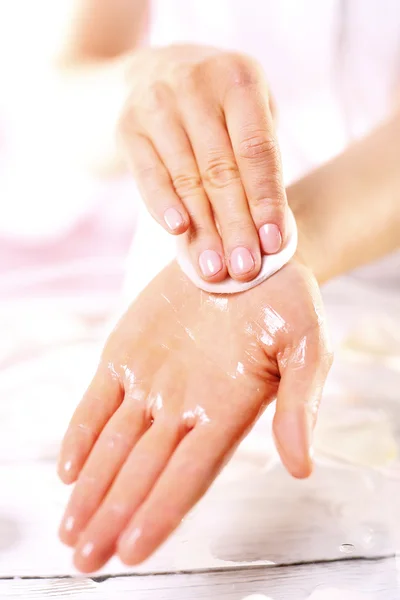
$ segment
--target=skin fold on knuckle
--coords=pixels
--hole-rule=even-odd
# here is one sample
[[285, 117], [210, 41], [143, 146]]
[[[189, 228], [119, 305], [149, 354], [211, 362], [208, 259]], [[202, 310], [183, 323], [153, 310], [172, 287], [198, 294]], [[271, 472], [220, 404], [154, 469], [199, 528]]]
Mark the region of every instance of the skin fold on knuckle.
[[139, 164], [137, 161], [133, 160], [132, 165], [133, 174], [144, 196], [149, 195], [150, 198], [163, 194], [163, 188], [168, 187], [169, 181], [163, 172], [157, 165]]
[[308, 344], [311, 349], [310, 359], [313, 359], [318, 368], [318, 370], [323, 376], [325, 378], [331, 368], [333, 361], [333, 352], [326, 334], [326, 328], [325, 323], [321, 323], [316, 320], [310, 325], [306, 332], [304, 337], [308, 340]]
[[249, 204], [253, 210], [257, 211], [257, 218], [263, 221], [271, 216], [271, 214], [276, 215], [283, 214], [287, 202], [284, 192], [279, 183], [269, 181], [268, 184], [264, 184], [263, 186], [259, 186], [259, 189], [266, 192], [259, 195], [254, 195], [249, 196]]
[[169, 112], [169, 108], [171, 104], [171, 91], [169, 87], [165, 82], [160, 81], [156, 81], [149, 85], [147, 90], [146, 99], [143, 106], [144, 110], [152, 116], [161, 117], [165, 117]]
[[208, 163], [203, 173], [202, 178], [206, 185], [207, 185], [212, 189], [223, 189], [235, 183], [237, 183], [240, 178], [239, 170], [235, 162], [229, 159], [217, 157], [209, 159]]
[[241, 159], [255, 162], [264, 165], [270, 169], [272, 168], [276, 172], [280, 172], [280, 155], [278, 143], [274, 137], [272, 137], [265, 132], [255, 132], [244, 136], [240, 141], [238, 149], [238, 154]]
[[229, 213], [229, 215], [221, 226], [224, 236], [228, 236], [230, 243], [235, 247], [237, 243], [242, 242], [246, 245], [246, 242], [253, 241], [254, 233], [255, 235], [253, 224], [250, 222], [244, 221], [242, 215], [233, 214]]
[[194, 262], [203, 249], [215, 248], [218, 249], [220, 245], [218, 234], [213, 235], [210, 231], [209, 227], [207, 227], [207, 222], [202, 223], [198, 221], [194, 222], [192, 218], [190, 226], [185, 235], [187, 236], [187, 243], [190, 248]]
[[179, 65], [174, 74], [174, 79], [176, 91], [178, 96], [183, 98], [190, 102], [192, 98], [198, 94], [204, 85], [205, 77], [205, 65], [202, 63], [189, 63], [185, 64]]
[[174, 189], [178, 196], [183, 200], [190, 197], [196, 196], [201, 192], [203, 187], [202, 182], [200, 177], [194, 174], [184, 173], [180, 173], [172, 176], [172, 181]]
[[260, 76], [258, 63], [253, 59], [247, 55], [236, 53], [226, 53], [219, 59], [218, 63], [219, 69], [224, 73], [228, 73], [228, 90], [239, 88], [246, 88], [257, 85]]

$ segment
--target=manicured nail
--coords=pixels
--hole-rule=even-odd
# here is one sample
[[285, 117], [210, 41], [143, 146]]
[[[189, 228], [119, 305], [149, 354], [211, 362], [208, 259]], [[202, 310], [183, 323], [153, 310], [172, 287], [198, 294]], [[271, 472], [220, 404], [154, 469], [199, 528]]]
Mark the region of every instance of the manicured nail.
[[184, 223], [184, 220], [181, 214], [177, 209], [173, 208], [168, 208], [164, 213], [164, 219], [168, 227], [172, 231], [174, 231], [181, 227]]
[[282, 243], [282, 237], [279, 229], [277, 225], [273, 224], [265, 224], [260, 228], [259, 233], [262, 249], [265, 254], [273, 254], [279, 251], [281, 247]]
[[251, 253], [247, 248], [239, 247], [235, 248], [231, 254], [230, 260], [232, 271], [237, 275], [241, 275], [253, 270], [255, 263]]
[[222, 261], [220, 255], [216, 252], [212, 250], [205, 250], [200, 254], [199, 259], [199, 265], [202, 272], [204, 276], [209, 277], [214, 275], [220, 271], [223, 266]]

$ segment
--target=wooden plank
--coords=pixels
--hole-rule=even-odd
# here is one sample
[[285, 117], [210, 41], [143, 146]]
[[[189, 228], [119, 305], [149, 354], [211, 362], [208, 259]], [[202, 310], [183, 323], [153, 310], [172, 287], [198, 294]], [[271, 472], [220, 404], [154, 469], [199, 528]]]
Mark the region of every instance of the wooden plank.
[[[399, 497], [399, 486], [376, 474], [361, 470], [355, 471], [324, 466], [318, 467], [310, 480], [297, 481], [289, 477], [279, 465], [267, 471], [236, 459], [229, 467], [176, 533], [153, 557], [132, 572], [147, 573], [193, 571], [249, 565], [287, 564], [355, 557], [387, 556], [395, 552], [398, 523], [398, 507], [394, 499]], [[57, 482], [54, 463], [31, 464], [0, 466], [0, 479], [2, 486], [0, 497], [0, 577], [15, 576], [48, 576], [73, 574], [70, 549], [63, 547], [57, 538], [57, 529], [69, 491]], [[108, 575], [126, 571], [118, 559], [113, 559], [101, 572]]]
[[18, 597], [27, 600], [56, 597], [71, 600], [141, 600], [242, 600], [249, 594], [261, 594], [272, 600], [398, 600], [400, 596], [398, 573], [395, 557], [376, 560], [350, 560], [337, 562], [283, 567], [239, 569], [207, 573], [156, 575], [146, 575], [111, 578], [101, 583], [94, 582], [90, 579], [57, 579], [0, 581], [0, 597], [5, 600]]

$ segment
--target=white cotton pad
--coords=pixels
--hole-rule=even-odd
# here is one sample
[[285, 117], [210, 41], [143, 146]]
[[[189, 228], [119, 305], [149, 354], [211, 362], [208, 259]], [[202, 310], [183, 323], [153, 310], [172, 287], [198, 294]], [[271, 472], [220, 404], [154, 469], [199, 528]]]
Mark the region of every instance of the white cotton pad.
[[258, 285], [281, 269], [292, 258], [296, 251], [298, 238], [296, 222], [292, 211], [288, 208], [288, 218], [287, 239], [285, 244], [278, 253], [269, 255], [264, 255], [262, 259], [262, 266], [258, 275], [252, 280], [248, 282], [239, 282], [227, 277], [224, 281], [217, 283], [211, 283], [203, 280], [197, 272], [192, 263], [185, 235], [181, 236], [177, 239], [177, 262], [182, 270], [195, 286], [207, 292], [213, 293], [230, 294], [242, 292], [252, 288]]

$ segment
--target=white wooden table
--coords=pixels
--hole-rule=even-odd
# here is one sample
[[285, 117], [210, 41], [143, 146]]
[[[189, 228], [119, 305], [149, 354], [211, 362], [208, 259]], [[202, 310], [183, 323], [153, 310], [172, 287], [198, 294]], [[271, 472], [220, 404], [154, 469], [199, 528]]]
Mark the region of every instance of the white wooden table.
[[[12, 365], [3, 370], [0, 380], [0, 599], [17, 598], [27, 600], [40, 598], [166, 600], [241, 600], [249, 594], [262, 594], [271, 600], [400, 600], [400, 566], [396, 558], [400, 536], [400, 478], [392, 480], [368, 468], [352, 469], [319, 461], [314, 475], [304, 483], [291, 479], [276, 462], [269, 439], [261, 424], [256, 433], [257, 439], [250, 437], [210, 491], [171, 539], [148, 561], [137, 570], [129, 572], [115, 559], [93, 579], [80, 577], [71, 567], [71, 552], [57, 541], [56, 531], [69, 491], [58, 483], [55, 474], [56, 446], [65, 427], [65, 422], [78, 398], [98, 350], [90, 336], [78, 344], [64, 343], [72, 327], [64, 320], [64, 328], [48, 348], [34, 351], [28, 362], [24, 356], [17, 372]], [[382, 398], [387, 396], [384, 410], [400, 435], [399, 372], [366, 369], [365, 376], [354, 378], [352, 365], [349, 373], [342, 371], [340, 379], [352, 393], [369, 393], [378, 379]], [[386, 435], [364, 437], [362, 442], [376, 454], [385, 454], [387, 448], [377, 445]], [[60, 318], [57, 314], [49, 331], [53, 332]], [[25, 322], [35, 322], [30, 312]], [[352, 439], [353, 432], [347, 432], [347, 441]], [[27, 342], [22, 338], [21, 344], [26, 350]]]
[[394, 497], [399, 497], [400, 483], [383, 484], [381, 478], [364, 470], [357, 472], [320, 465], [309, 480], [301, 482], [290, 479], [279, 465], [266, 469], [249, 461], [249, 453], [239, 455], [173, 537], [142, 568], [130, 573], [115, 559], [93, 579], [84, 578], [73, 572], [70, 561], [70, 551], [57, 542], [56, 529], [67, 495], [55, 479], [53, 463], [38, 462], [0, 466], [2, 489], [0, 505], [0, 598], [37, 598], [62, 597], [80, 600], [87, 598], [99, 599], [130, 598], [137, 600], [192, 600], [202, 599], [241, 600], [249, 594], [261, 593], [273, 600], [333, 600], [394, 600], [400, 598], [400, 567], [397, 563], [395, 525], [399, 513]]
[[58, 597], [73, 600], [91, 599], [96, 600], [131, 600], [214, 600], [218, 599], [241, 600], [249, 594], [262, 594], [273, 600], [398, 600], [400, 596], [398, 574], [394, 558], [371, 560], [355, 560], [327, 563], [279, 567], [242, 569], [236, 568], [224, 571], [202, 573], [136, 576], [124, 576], [108, 579], [101, 583], [87, 579], [42, 579], [17, 581], [12, 584], [0, 580], [0, 598], [4, 600], [14, 598], [32, 599]]

